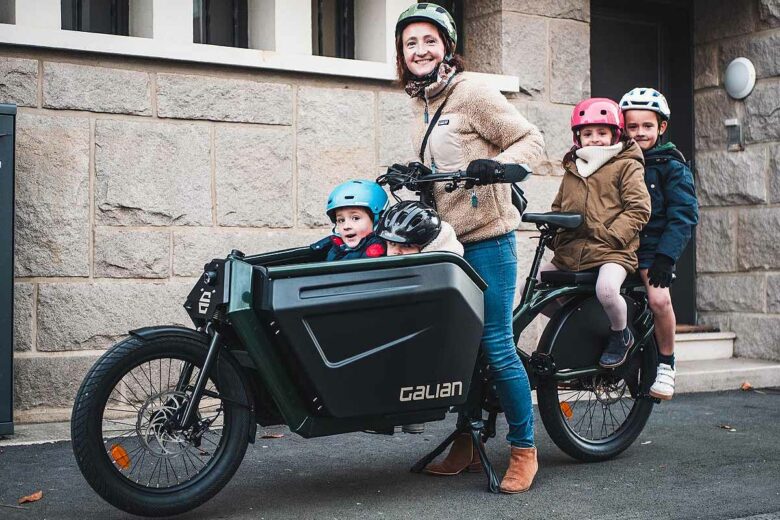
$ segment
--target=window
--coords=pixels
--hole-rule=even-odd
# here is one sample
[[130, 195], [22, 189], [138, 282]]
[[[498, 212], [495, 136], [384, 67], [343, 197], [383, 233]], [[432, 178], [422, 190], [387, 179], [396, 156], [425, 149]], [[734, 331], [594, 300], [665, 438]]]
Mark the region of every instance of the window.
[[453, 16], [458, 30], [458, 41], [456, 49], [456, 53], [463, 55], [464, 49], [464, 11], [463, 0], [434, 0], [429, 2], [427, 2], [443, 6]]
[[351, 59], [355, 58], [355, 36], [354, 19], [355, 15], [354, 0], [312, 0], [311, 10], [312, 14], [312, 51], [314, 55]]
[[61, 11], [62, 29], [78, 31], [120, 35], [129, 35], [129, 0], [61, 0]]
[[0, 0], [0, 23], [11, 24], [15, 24], [15, 0]]
[[198, 43], [243, 48], [248, 48], [248, 19], [247, 0], [193, 0], [193, 42]]

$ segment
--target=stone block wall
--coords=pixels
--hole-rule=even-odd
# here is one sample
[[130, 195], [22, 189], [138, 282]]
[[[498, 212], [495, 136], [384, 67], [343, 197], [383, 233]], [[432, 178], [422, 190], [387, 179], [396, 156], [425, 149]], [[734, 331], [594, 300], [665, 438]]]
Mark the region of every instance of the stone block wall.
[[[740, 356], [780, 360], [780, 247], [778, 243], [780, 224], [780, 68], [780, 0], [698, 0], [695, 4], [694, 96], [696, 127], [696, 175], [701, 211], [701, 221], [697, 230], [697, 304], [700, 320], [737, 333], [736, 354]], [[728, 97], [723, 86], [725, 69], [732, 60], [740, 56], [749, 58], [756, 67], [757, 82], [753, 92], [744, 100], [736, 101]], [[723, 121], [735, 117], [741, 122], [746, 144], [744, 151], [730, 152], [726, 150], [726, 130]]]
[[[0, 102], [19, 105], [17, 127], [15, 290], [15, 409], [18, 422], [67, 420], [71, 401], [86, 371], [99, 355], [133, 328], [156, 324], [190, 324], [181, 304], [206, 262], [237, 248], [250, 254], [308, 244], [331, 231], [323, 207], [331, 187], [350, 178], [373, 178], [388, 165], [414, 156], [407, 130], [411, 115], [404, 92], [388, 82], [199, 65], [0, 46]], [[507, 96], [546, 136], [548, 158], [533, 166], [537, 174], [525, 184], [531, 210], [547, 211], [560, 183], [560, 160], [570, 141], [567, 124], [572, 104], [588, 93], [587, 1], [506, 2], [496, 10], [492, 1], [471, 1], [467, 32], [481, 21], [504, 24], [505, 37], [515, 37], [524, 23], [538, 40], [539, 59], [531, 64], [509, 52], [500, 55], [492, 71], [481, 64], [476, 35], [471, 37], [467, 57], [474, 70], [519, 75], [524, 92]], [[577, 86], [563, 80], [547, 52], [551, 44], [558, 60], [585, 59]], [[518, 230], [520, 281], [526, 276], [535, 245], [530, 227]], [[542, 324], [535, 324], [522, 339], [524, 346], [535, 344]], [[579, 36], [577, 46], [560, 36], [566, 31]]]

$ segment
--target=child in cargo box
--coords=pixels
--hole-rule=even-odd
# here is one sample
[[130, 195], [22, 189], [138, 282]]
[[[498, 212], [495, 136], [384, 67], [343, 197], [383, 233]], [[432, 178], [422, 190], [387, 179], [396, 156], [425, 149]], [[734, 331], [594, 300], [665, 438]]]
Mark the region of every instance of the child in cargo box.
[[329, 195], [325, 211], [334, 225], [333, 234], [323, 241], [318, 242], [315, 246], [327, 241], [329, 248], [326, 259], [328, 261], [349, 260], [363, 258], [373, 258], [385, 256], [386, 252], [384, 241], [374, 234], [374, 229], [388, 203], [386, 192], [375, 182], [366, 180], [353, 180], [338, 185]]
[[461, 243], [457, 240], [454, 230], [448, 223], [441, 220], [435, 209], [421, 202], [413, 201], [402, 201], [388, 209], [383, 215], [376, 228], [376, 234], [386, 242], [388, 256], [392, 256], [426, 252], [442, 251], [451, 252], [462, 256], [464, 251]]

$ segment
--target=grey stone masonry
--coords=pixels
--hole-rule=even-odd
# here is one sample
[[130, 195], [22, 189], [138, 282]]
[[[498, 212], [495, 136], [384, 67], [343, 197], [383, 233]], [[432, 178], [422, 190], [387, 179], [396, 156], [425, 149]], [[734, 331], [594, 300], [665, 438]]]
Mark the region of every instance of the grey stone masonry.
[[740, 269], [780, 269], [780, 241], [771, 238], [777, 236], [777, 231], [780, 227], [780, 208], [758, 208], [740, 212], [738, 234], [739, 238], [738, 247], [738, 260]]
[[[488, 73], [500, 73], [503, 66], [502, 58], [503, 52], [501, 43], [502, 19], [501, 12], [496, 12], [474, 19], [470, 19], [465, 22], [465, 33], [470, 34], [478, 34], [482, 35], [479, 39], [467, 38], [464, 43], [464, 54], [469, 57], [471, 70]], [[467, 1], [466, 5], [471, 4]]]
[[221, 79], [205, 76], [166, 74], [157, 74], [157, 110], [159, 117], [189, 119], [204, 119], [223, 121], [287, 125], [292, 124], [292, 85], [232, 79]]
[[43, 106], [47, 108], [142, 115], [147, 116], [151, 115], [151, 85], [149, 74], [145, 72], [63, 63], [45, 62], [43, 68]]
[[0, 103], [7, 104], [11, 103], [20, 106], [37, 106], [38, 63], [37, 60], [4, 57], [0, 57]]
[[98, 356], [93, 353], [75, 356], [59, 357], [18, 357], [14, 359], [14, 404], [15, 410], [27, 410], [38, 406], [55, 407], [70, 407], [81, 382], [87, 372], [95, 362]]
[[33, 338], [34, 295], [35, 288], [34, 284], [24, 283], [14, 283], [14, 307], [13, 311], [14, 315], [13, 321], [14, 351], [20, 352], [32, 350]]
[[762, 274], [754, 275], [743, 274], [711, 275], [700, 274], [697, 278], [697, 309], [704, 311], [765, 312], [766, 291], [766, 276]]
[[769, 180], [769, 198], [770, 202], [775, 203], [780, 202], [780, 143], [774, 143], [770, 149], [771, 154], [770, 157]]
[[410, 137], [410, 131], [413, 115], [410, 98], [405, 92], [400, 90], [396, 93], [388, 92], [378, 92], [379, 120], [377, 125], [379, 148], [379, 166], [388, 166], [394, 163], [406, 163], [416, 159], [419, 147], [415, 150]]
[[[697, 304], [700, 322], [714, 324], [736, 333], [735, 353], [739, 356], [780, 360], [780, 276], [776, 275], [780, 268], [780, 209], [773, 206], [780, 202], [780, 54], [780, 0], [696, 0], [694, 8], [694, 79], [696, 166], [697, 191], [703, 208], [697, 231]], [[755, 65], [757, 80], [753, 90], [744, 100], [733, 100], [724, 92], [725, 69], [737, 57], [746, 57]], [[745, 146], [743, 150], [727, 151], [725, 119], [737, 119], [742, 127]]]
[[502, 10], [563, 19], [571, 19], [588, 22], [590, 18], [590, 0], [471, 0], [465, 3], [465, 13], [467, 18], [475, 17]]
[[703, 152], [697, 156], [696, 167], [697, 191], [701, 205], [723, 205], [754, 204], [767, 202], [767, 193], [766, 184], [768, 164], [768, 156], [767, 149], [763, 146], [751, 146], [741, 153], [734, 153], [725, 151]]
[[207, 225], [212, 223], [211, 207], [210, 150], [209, 130], [205, 125], [134, 122], [114, 120], [97, 120], [95, 132], [95, 168], [96, 178], [95, 191], [96, 221], [105, 225]]
[[780, 0], [759, 0], [759, 7], [760, 23], [763, 28], [773, 28], [780, 27]]
[[767, 291], [766, 295], [767, 301], [767, 310], [772, 313], [780, 314], [780, 275], [769, 275], [767, 279]]
[[694, 40], [697, 44], [717, 39], [749, 33], [756, 29], [756, 0], [695, 0], [694, 7]]
[[[538, 212], [548, 212], [560, 186], [561, 180], [561, 176], [537, 175], [532, 175], [530, 179], [521, 184], [521, 188], [523, 189], [528, 200], [528, 205], [527, 212], [531, 213]], [[536, 230], [536, 225], [528, 223], [520, 223], [520, 229], [529, 230]], [[533, 255], [533, 250], [530, 250], [528, 254]]]
[[708, 90], [695, 92], [694, 96], [696, 132], [695, 137], [696, 150], [701, 151], [709, 149], [725, 149], [727, 137], [727, 132], [723, 121], [738, 117], [737, 108], [737, 103], [727, 96], [724, 89], [720, 88], [716, 90]]
[[736, 252], [737, 246], [737, 218], [734, 211], [726, 209], [700, 211], [699, 223], [696, 228], [697, 261], [696, 272], [729, 272], [737, 270]]
[[780, 315], [765, 315], [729, 313], [729, 327], [737, 336], [735, 343], [735, 356], [742, 357], [776, 360], [780, 360], [780, 351], [777, 347], [780, 343]]
[[295, 219], [293, 200], [293, 142], [291, 128], [254, 128], [221, 126], [216, 129], [216, 203], [218, 224], [226, 226], [292, 227]]
[[551, 61], [550, 70], [550, 101], [558, 103], [575, 104], [590, 96], [590, 30], [588, 25], [580, 22], [565, 20], [551, 20], [549, 24], [550, 56]]
[[128, 281], [119, 283], [59, 284], [40, 284], [38, 298], [38, 326], [37, 351], [58, 351], [106, 348], [135, 328], [154, 325], [187, 325], [192, 324], [182, 306], [193, 284], [189, 282], [181, 282], [161, 284], [140, 283]]
[[747, 131], [746, 142], [780, 141], [780, 77], [770, 80], [759, 81], [751, 95], [744, 100], [747, 124]]
[[740, 57], [748, 57], [755, 67], [757, 78], [767, 78], [780, 75], [780, 37], [780, 32], [776, 31], [768, 33], [761, 33], [738, 38], [733, 40], [727, 40], [720, 44], [720, 70], [725, 71], [729, 63], [734, 59]]
[[324, 229], [272, 231], [248, 229], [227, 229], [199, 228], [175, 230], [173, 237], [173, 269], [175, 276], [186, 277], [196, 277], [202, 273], [204, 264], [214, 258], [225, 258], [232, 249], [238, 249], [248, 255], [258, 254], [276, 250], [307, 246], [331, 233], [329, 228]]
[[170, 252], [170, 232], [166, 230], [157, 231], [137, 230], [129, 230], [124, 228], [104, 227], [95, 228], [94, 248], [94, 277], [123, 278], [165, 278], [169, 277]]
[[569, 124], [571, 114], [573, 107], [569, 106], [534, 102], [518, 101], [512, 101], [520, 112], [530, 121], [538, 127], [544, 137], [545, 149], [545, 157], [532, 165], [535, 174], [546, 175], [552, 174], [563, 175], [563, 170], [561, 164], [562, 159], [572, 145], [572, 135]]
[[83, 118], [65, 117], [20, 113], [17, 118], [15, 261], [15, 276], [89, 276], [89, 121]]
[[297, 142], [299, 214], [300, 223], [307, 226], [327, 225], [330, 221], [325, 214], [325, 206], [328, 194], [338, 183], [353, 179], [375, 179], [374, 137], [375, 133], [374, 108], [374, 93], [331, 88], [301, 87], [298, 92], [298, 115]]
[[512, 12], [502, 14], [502, 24], [500, 33], [486, 36], [487, 39], [496, 38], [495, 42], [488, 41], [486, 45], [495, 45], [502, 49], [502, 66], [499, 72], [503, 74], [513, 75], [519, 78], [521, 92], [536, 98], [545, 94], [548, 74], [548, 60], [549, 44], [547, 30], [547, 20], [537, 17], [528, 16]]
[[694, 48], [694, 68], [696, 72], [694, 76], [694, 89], [717, 86], [719, 82], [718, 55], [718, 49], [716, 45], [702, 45]]

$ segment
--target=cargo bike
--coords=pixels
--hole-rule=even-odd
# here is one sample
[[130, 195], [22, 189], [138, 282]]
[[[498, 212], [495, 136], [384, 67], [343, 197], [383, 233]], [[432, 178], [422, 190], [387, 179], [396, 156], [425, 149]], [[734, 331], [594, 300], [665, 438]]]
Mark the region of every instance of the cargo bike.
[[[443, 420], [449, 411], [458, 411], [457, 430], [411, 468], [418, 473], [462, 432], [469, 432], [482, 460], [490, 491], [498, 492], [498, 480], [482, 444], [494, 435], [499, 406], [479, 351], [483, 325], [483, 280], [462, 257], [449, 253], [432, 253], [326, 263], [324, 242], [309, 246], [249, 256], [235, 250], [224, 258], [210, 261], [184, 303], [195, 328], [162, 325], [138, 329], [108, 350], [88, 372], [75, 398], [71, 424], [73, 447], [79, 468], [91, 487], [106, 501], [127, 512], [148, 516], [167, 516], [191, 510], [214, 496], [233, 477], [258, 426], [287, 425], [292, 433], [308, 438], [363, 431], [392, 433], [394, 426]], [[525, 213], [522, 219], [539, 229], [538, 243], [520, 302], [514, 312], [514, 340], [553, 301], [560, 307], [548, 322], [533, 353], [517, 350], [536, 392], [541, 420], [554, 443], [570, 456], [583, 461], [604, 461], [626, 450], [642, 431], [655, 403], [647, 392], [655, 377], [656, 355], [652, 315], [640, 280], [629, 278], [622, 289], [636, 341], [624, 365], [615, 369], [601, 369], [597, 363], [608, 336], [608, 320], [595, 296], [595, 273], [545, 272], [535, 280], [546, 247], [559, 230], [577, 228], [581, 215], [560, 213]], [[419, 164], [413, 168], [393, 166], [378, 180], [394, 193], [404, 187], [429, 201], [433, 183], [444, 182], [446, 190], [469, 189], [480, 181], [463, 172], [434, 173]], [[531, 173], [523, 165], [503, 165], [490, 181], [512, 183], [513, 202], [522, 213], [526, 200], [517, 184]]]

